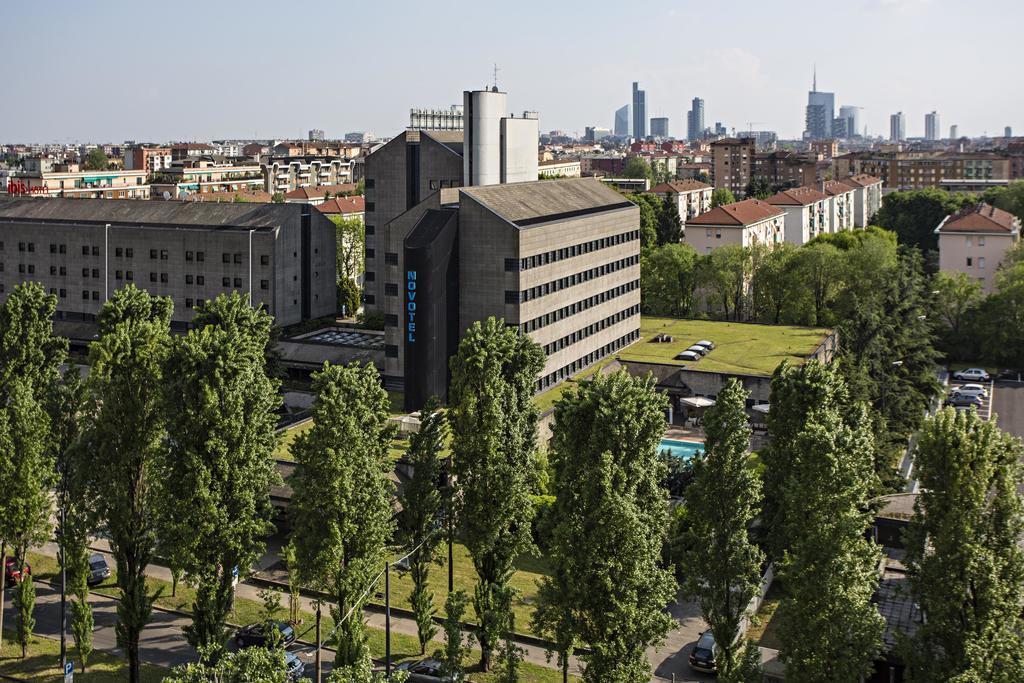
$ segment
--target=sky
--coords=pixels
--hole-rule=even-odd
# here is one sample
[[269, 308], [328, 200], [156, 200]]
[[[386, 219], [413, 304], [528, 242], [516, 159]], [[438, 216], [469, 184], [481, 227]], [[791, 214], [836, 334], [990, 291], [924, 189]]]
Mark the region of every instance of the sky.
[[304, 137], [310, 128], [321, 128], [332, 138], [354, 130], [392, 136], [407, 126], [409, 108], [461, 104], [461, 92], [492, 84], [494, 63], [511, 111], [538, 110], [542, 129], [582, 133], [586, 125], [612, 128], [614, 110], [629, 102], [632, 80], [648, 92], [648, 116], [669, 116], [671, 135], [685, 137], [686, 114], [693, 96], [705, 98], [707, 126], [719, 120], [731, 129], [775, 130], [783, 137], [798, 137], [804, 126], [804, 110], [815, 64], [819, 89], [836, 93], [836, 106], [859, 105], [869, 134], [888, 135], [890, 113], [904, 111], [909, 137], [922, 136], [926, 112], [939, 111], [943, 136], [956, 123], [961, 135], [1000, 135], [1007, 124], [1024, 135], [1024, 93], [1019, 29], [1024, 23], [1024, 4], [1016, 0], [889, 0], [801, 1], [581, 0], [500, 2], [492, 0], [282, 2], [261, 0], [176, 0], [162, 3], [85, 0], [2, 2], [0, 24], [4, 26], [3, 76], [0, 80], [0, 142], [102, 142]]

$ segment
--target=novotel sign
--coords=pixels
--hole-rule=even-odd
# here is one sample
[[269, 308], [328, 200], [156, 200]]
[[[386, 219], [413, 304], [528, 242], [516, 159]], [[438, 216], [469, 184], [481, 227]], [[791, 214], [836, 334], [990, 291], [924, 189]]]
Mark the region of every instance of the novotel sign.
[[406, 276], [406, 343], [416, 343], [417, 284], [417, 271], [413, 270], [408, 270]]

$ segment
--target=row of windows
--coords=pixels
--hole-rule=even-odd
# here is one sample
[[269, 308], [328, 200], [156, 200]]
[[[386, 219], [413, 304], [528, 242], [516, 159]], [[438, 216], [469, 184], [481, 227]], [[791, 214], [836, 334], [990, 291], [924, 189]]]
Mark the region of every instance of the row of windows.
[[520, 328], [522, 332], [529, 333], [600, 304], [609, 301], [639, 288], [640, 280], [635, 280], [623, 284], [556, 310], [537, 317], [521, 324]]
[[639, 264], [640, 255], [634, 255], [599, 266], [521, 291], [505, 290], [505, 304], [511, 304], [524, 303], [569, 287], [584, 283], [596, 278]]
[[586, 254], [602, 249], [627, 243], [627, 242], [639, 240], [639, 229], [622, 233], [577, 244], [519, 259], [505, 259], [505, 272], [514, 272], [517, 267], [520, 271], [545, 265], [566, 259]]
[[639, 330], [635, 330], [606, 345], [539, 379], [535, 383], [535, 390], [540, 391], [544, 390], [594, 363], [612, 353], [637, 340], [640, 335]]
[[638, 304], [625, 309], [552, 342], [543, 346], [545, 354], [549, 355], [568, 347], [632, 316], [639, 315], [640, 309]]
[[[243, 253], [222, 253], [222, 262], [226, 264], [232, 263], [237, 264], [243, 263]], [[166, 249], [149, 249], [149, 256], [151, 260], [168, 260], [170, 252]], [[115, 247], [115, 258], [134, 258], [134, 249], [130, 247]], [[205, 262], [205, 251], [185, 251], [185, 260], [190, 262], [194, 260], [200, 262]], [[100, 256], [100, 250], [98, 246], [82, 245], [82, 256]], [[51, 254], [66, 254], [66, 244], [50, 243], [49, 248]], [[35, 252], [35, 242], [18, 242], [18, 248], [19, 252]], [[260, 258], [260, 265], [266, 266], [270, 265], [270, 256], [264, 253]], [[0, 251], [4, 251], [4, 243], [0, 240]]]

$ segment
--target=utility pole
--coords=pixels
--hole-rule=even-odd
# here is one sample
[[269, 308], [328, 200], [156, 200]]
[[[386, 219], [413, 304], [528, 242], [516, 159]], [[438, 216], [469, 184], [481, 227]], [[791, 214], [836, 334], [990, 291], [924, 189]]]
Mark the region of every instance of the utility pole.
[[390, 626], [391, 622], [390, 601], [390, 560], [386, 560], [385, 565], [385, 628], [386, 632], [385, 653], [385, 672], [386, 680], [390, 680], [391, 674], [391, 639]]
[[67, 661], [66, 652], [66, 554], [65, 534], [66, 514], [66, 490], [62, 494], [62, 502], [60, 512], [60, 528], [58, 537], [59, 545], [58, 551], [60, 560], [61, 577], [60, 586], [61, 593], [60, 600], [60, 667], [63, 672]]
[[316, 642], [315, 665], [315, 683], [321, 683], [321, 650], [322, 646], [321, 623], [321, 610], [322, 602], [318, 599], [316, 602]]
[[447, 516], [448, 536], [448, 593], [454, 592], [453, 569], [453, 541], [454, 525], [452, 467], [453, 463], [451, 454], [447, 457], [446, 472], [446, 486], [448, 497], [448, 512]]

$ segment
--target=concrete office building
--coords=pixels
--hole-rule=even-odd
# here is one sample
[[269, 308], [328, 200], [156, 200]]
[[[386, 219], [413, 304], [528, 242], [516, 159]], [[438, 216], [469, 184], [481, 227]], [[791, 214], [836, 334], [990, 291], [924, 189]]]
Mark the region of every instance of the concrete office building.
[[647, 138], [647, 110], [646, 93], [644, 90], [640, 90], [638, 82], [633, 82], [632, 87], [632, 136], [637, 139], [641, 140]]
[[467, 327], [494, 315], [532, 338], [543, 348], [548, 359], [535, 384], [538, 391], [551, 387], [639, 338], [639, 209], [596, 179], [584, 178], [438, 190], [390, 223], [386, 242], [384, 311], [385, 321], [385, 383], [404, 390], [406, 409], [418, 409], [429, 396], [447, 396], [448, 362]]
[[666, 117], [655, 117], [650, 119], [650, 132], [652, 137], [659, 138], [669, 138], [669, 119]]
[[955, 140], [959, 138], [958, 131], [958, 125], [954, 124], [950, 126], [949, 136], [951, 140]]
[[49, 201], [0, 199], [0, 302], [20, 281], [38, 281], [57, 298], [57, 319], [92, 323], [101, 306], [118, 289], [132, 283], [154, 294], [172, 297], [174, 304], [173, 323], [176, 328], [188, 327], [196, 307], [220, 294], [237, 290], [248, 294], [253, 305], [264, 306], [281, 326], [336, 313], [336, 246], [334, 225], [311, 205], [276, 204], [121, 201], [54, 199]]
[[863, 132], [861, 129], [861, 117], [860, 112], [862, 108], [858, 106], [847, 105], [839, 107], [839, 118], [845, 120], [846, 137], [851, 138], [861, 137]]
[[614, 117], [614, 135], [624, 137], [629, 136], [630, 132], [630, 105], [628, 104], [616, 110]]
[[612, 136], [612, 130], [606, 128], [593, 126], [587, 126], [585, 129], [585, 139], [589, 142], [595, 143]]
[[940, 119], [939, 115], [935, 110], [925, 115], [925, 139], [929, 141], [938, 141], [941, 137], [939, 132], [940, 128]]
[[902, 112], [898, 112], [890, 116], [890, 142], [900, 142], [906, 140], [906, 125], [905, 116]]
[[704, 132], [704, 126], [705, 106], [703, 98], [695, 97], [691, 103], [691, 108], [687, 115], [687, 136], [689, 141], [696, 141], [702, 139]]
[[818, 91], [816, 85], [816, 71], [815, 71], [812, 88], [808, 95], [808, 102], [805, 116], [807, 137], [812, 140], [825, 139], [832, 137], [832, 125], [834, 117], [834, 93]]

